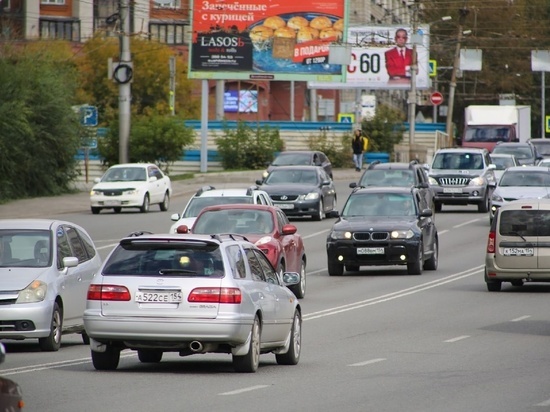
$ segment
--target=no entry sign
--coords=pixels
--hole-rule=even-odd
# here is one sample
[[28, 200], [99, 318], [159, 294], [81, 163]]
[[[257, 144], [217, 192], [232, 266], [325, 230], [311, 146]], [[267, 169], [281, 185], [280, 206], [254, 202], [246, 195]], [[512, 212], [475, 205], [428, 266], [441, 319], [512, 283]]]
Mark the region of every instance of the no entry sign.
[[433, 105], [438, 105], [442, 103], [443, 101], [443, 95], [439, 92], [435, 91], [437, 92], [433, 92], [430, 96], [430, 100]]

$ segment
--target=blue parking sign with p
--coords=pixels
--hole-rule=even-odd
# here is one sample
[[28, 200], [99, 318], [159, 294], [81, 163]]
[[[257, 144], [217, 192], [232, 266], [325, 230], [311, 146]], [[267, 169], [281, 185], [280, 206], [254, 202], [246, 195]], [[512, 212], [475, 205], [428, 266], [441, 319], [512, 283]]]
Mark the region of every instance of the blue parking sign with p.
[[98, 124], [98, 112], [97, 107], [93, 106], [81, 106], [80, 109], [81, 124], [84, 126], [97, 126]]

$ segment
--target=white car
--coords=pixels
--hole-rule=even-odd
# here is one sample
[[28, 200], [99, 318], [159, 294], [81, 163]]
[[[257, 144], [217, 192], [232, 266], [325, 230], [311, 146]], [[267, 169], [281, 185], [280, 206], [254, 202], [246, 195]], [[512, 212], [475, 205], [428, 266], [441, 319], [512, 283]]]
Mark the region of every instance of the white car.
[[45, 351], [57, 351], [60, 347], [62, 335], [68, 333], [80, 333], [85, 343], [89, 343], [84, 327], [83, 318], [88, 287], [101, 265], [101, 259], [89, 235], [81, 226], [65, 221], [42, 219], [2, 219], [0, 225], [0, 339], [38, 339], [40, 348]]
[[216, 189], [212, 186], [202, 186], [189, 201], [181, 214], [176, 213], [171, 216], [171, 220], [176, 222], [171, 227], [169, 233], [177, 233], [177, 227], [184, 225], [191, 229], [197, 217], [204, 207], [225, 204], [260, 204], [273, 206], [273, 203], [269, 195], [264, 190], [259, 190], [257, 186], [252, 186], [247, 188]]
[[93, 214], [98, 214], [103, 209], [113, 209], [115, 213], [120, 213], [123, 208], [137, 208], [143, 213], [148, 213], [151, 204], [158, 204], [161, 211], [168, 211], [172, 190], [171, 181], [169, 177], [161, 171], [159, 167], [154, 164], [146, 163], [129, 163], [116, 165], [109, 168], [101, 178], [97, 178], [90, 194], [91, 210]]

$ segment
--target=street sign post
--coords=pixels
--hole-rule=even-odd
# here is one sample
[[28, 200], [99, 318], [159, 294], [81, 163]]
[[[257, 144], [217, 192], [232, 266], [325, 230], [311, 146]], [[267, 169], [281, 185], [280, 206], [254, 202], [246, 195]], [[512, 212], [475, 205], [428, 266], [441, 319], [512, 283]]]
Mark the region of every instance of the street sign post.
[[430, 96], [430, 100], [433, 105], [440, 105], [443, 101], [443, 95], [439, 92], [435, 91], [437, 92], [433, 92]]

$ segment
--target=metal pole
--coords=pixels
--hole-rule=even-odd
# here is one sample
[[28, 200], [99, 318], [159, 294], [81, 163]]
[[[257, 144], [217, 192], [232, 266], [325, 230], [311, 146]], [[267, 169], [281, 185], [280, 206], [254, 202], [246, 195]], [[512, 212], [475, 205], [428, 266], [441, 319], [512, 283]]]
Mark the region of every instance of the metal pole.
[[[416, 75], [418, 65], [416, 53], [417, 53], [416, 36], [417, 29], [418, 7], [416, 1], [415, 1], [412, 19], [412, 33], [411, 38], [413, 43], [412, 52], [412, 63], [410, 68], [411, 72], [411, 84], [409, 96], [409, 111], [408, 115], [409, 127], [409, 151], [412, 151], [415, 139], [415, 129], [416, 107], [417, 98]], [[413, 159], [412, 153], [409, 159]]]
[[[432, 123], [437, 123], [438, 105], [436, 105], [432, 103], [433, 105], [433, 110]], [[434, 79], [434, 91], [438, 91], [438, 89], [437, 74]]]
[[200, 163], [200, 173], [207, 173], [207, 158], [208, 154], [207, 150], [208, 130], [208, 109], [209, 99], [208, 80], [202, 80], [201, 108], [201, 140]]
[[175, 100], [176, 82], [175, 78], [176, 68], [176, 60], [175, 56], [170, 56], [169, 60], [170, 82], [170, 88], [169, 103], [172, 117], [173, 116], [175, 115]]
[[[131, 102], [131, 82], [127, 81], [119, 84], [119, 163], [128, 163], [129, 143], [131, 112], [130, 108]], [[120, 64], [131, 64], [130, 41], [130, 18], [129, 0], [120, 0], [120, 15], [122, 30], [120, 41]]]
[[542, 81], [541, 88], [541, 137], [544, 138], [546, 137], [545, 132], [546, 127], [545, 112], [545, 73], [543, 70], [541, 73], [541, 83]]
[[290, 121], [294, 121], [295, 119], [295, 83], [293, 79], [291, 82], [290, 80]]

